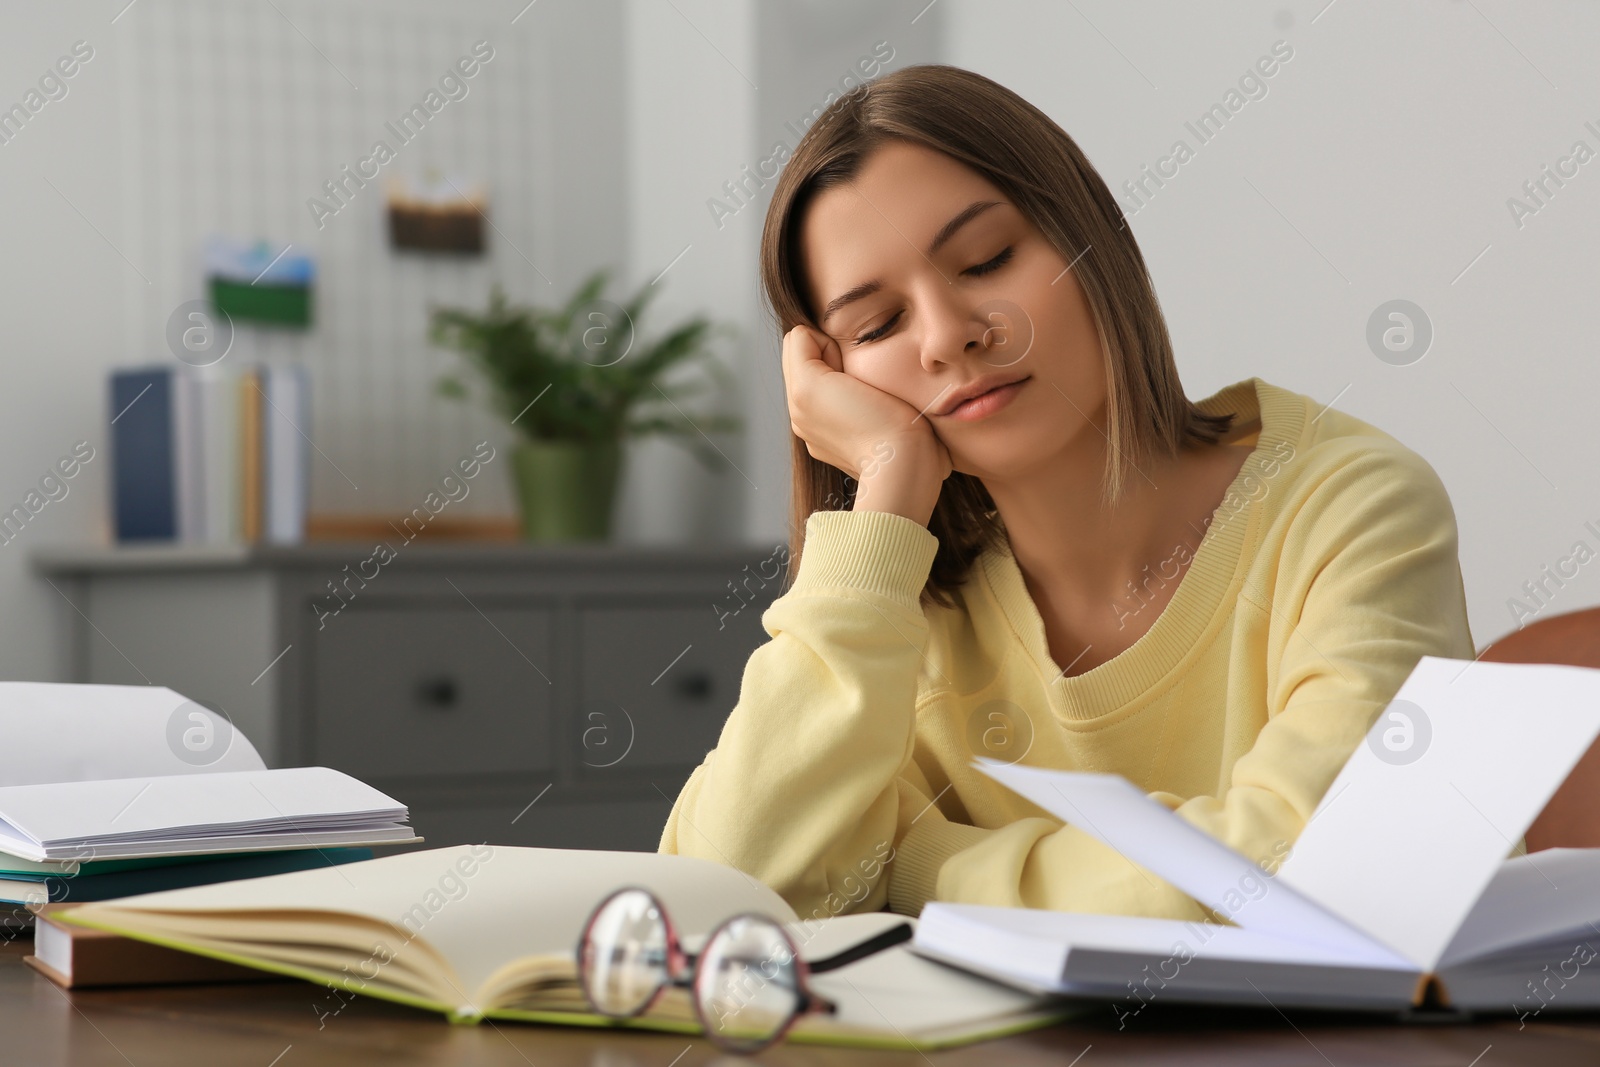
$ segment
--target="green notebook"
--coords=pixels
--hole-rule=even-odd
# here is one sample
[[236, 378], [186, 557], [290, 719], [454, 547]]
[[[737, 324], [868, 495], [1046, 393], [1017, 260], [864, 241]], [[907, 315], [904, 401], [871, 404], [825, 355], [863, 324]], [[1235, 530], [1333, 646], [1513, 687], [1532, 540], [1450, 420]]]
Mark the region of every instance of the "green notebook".
[[[574, 951], [585, 919], [603, 896], [624, 884], [650, 887], [688, 941], [738, 911], [762, 912], [787, 923], [804, 958], [820, 958], [871, 937], [906, 918], [881, 912], [802, 921], [776, 892], [732, 868], [695, 858], [649, 853], [527, 848], [484, 844], [418, 851], [327, 868], [133, 896], [64, 911], [61, 920], [330, 986], [319, 1013], [336, 1014], [355, 992], [438, 1012], [461, 1024], [487, 1019], [699, 1033], [687, 992], [672, 987], [643, 1017], [618, 1023], [589, 1012], [576, 981]], [[836, 1015], [808, 1014], [795, 1023], [789, 1041], [868, 1047], [930, 1050], [1036, 1028], [1087, 1009], [1016, 990], [918, 956], [902, 945], [810, 979], [814, 990], [840, 1006]]]

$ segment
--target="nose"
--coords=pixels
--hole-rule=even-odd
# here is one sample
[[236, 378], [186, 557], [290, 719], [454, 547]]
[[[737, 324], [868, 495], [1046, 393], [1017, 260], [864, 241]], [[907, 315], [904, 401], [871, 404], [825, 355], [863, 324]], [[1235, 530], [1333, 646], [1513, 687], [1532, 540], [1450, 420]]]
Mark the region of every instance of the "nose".
[[922, 332], [922, 363], [926, 371], [937, 371], [939, 365], [958, 362], [964, 357], [982, 356], [995, 342], [994, 324], [987, 321], [981, 313], [980, 302], [956, 285], [933, 280], [924, 296], [924, 328]]

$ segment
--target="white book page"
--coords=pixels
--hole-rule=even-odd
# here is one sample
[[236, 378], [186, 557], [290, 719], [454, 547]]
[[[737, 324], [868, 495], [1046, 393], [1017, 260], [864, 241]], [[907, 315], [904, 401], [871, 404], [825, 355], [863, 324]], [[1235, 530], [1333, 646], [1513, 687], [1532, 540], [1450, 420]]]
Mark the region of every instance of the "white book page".
[[151, 777], [266, 768], [251, 742], [222, 717], [165, 686], [16, 682], [0, 682], [0, 735], [16, 741], [0, 748], [0, 786], [147, 776]]
[[195, 831], [221, 826], [240, 832], [281, 823], [281, 830], [311, 831], [321, 827], [354, 828], [393, 821], [406, 813], [403, 805], [367, 784], [330, 768], [312, 767], [0, 787], [0, 848], [34, 858], [29, 852], [63, 842], [88, 842], [92, 844], [198, 836]]
[[[1412, 973], [1416, 970], [1400, 959], [1374, 960], [1366, 951], [1309, 944], [1235, 926], [1146, 917], [1081, 913], [933, 902], [924, 907], [915, 944], [982, 960], [1001, 955], [992, 948], [1003, 938], [1018, 937], [1036, 941], [1047, 951], [1040, 957], [1052, 959], [1063, 965], [1072, 950], [1125, 952], [1142, 958], [1149, 955], [1255, 961], [1292, 964], [1381, 967]], [[1003, 967], [1005, 960], [996, 958], [989, 962]]]
[[1441, 971], [1455, 964], [1520, 946], [1535, 945], [1557, 935], [1576, 930], [1579, 940], [1590, 940], [1600, 934], [1600, 848], [1553, 848], [1504, 861], [1446, 949], [1438, 967]]
[[[494, 845], [465, 845], [407, 853], [319, 869], [132, 896], [74, 910], [91, 919], [99, 909], [195, 912], [257, 911], [269, 926], [279, 911], [346, 912], [394, 924], [428, 942], [449, 960], [461, 983], [463, 1006], [497, 968], [520, 957], [551, 954], [573, 955], [584, 923], [600, 900], [618, 887], [646, 885], [660, 897], [674, 925], [683, 933], [704, 933], [737, 911], [757, 911], [789, 924], [799, 919], [777, 892], [733, 868], [697, 858], [657, 853], [548, 849]], [[249, 917], [238, 917], [232, 925], [241, 939], [252, 936]]]
[[1314, 901], [1263, 872], [1256, 864], [1146, 795], [1123, 776], [1094, 773], [1054, 771], [979, 758], [975, 763], [981, 770], [1059, 818], [1089, 834], [1242, 926], [1271, 936], [1365, 953], [1372, 962], [1391, 960], [1394, 954], [1352, 925], [1329, 913]]
[[1373, 934], [1425, 970], [1435, 970], [1443, 952], [1504, 859], [1600, 731], [1600, 670], [1563, 666], [1477, 662], [1424, 656], [1334, 781], [1277, 873], [1277, 879]]
[[[834, 971], [807, 977], [812, 990], [838, 1005], [838, 1014], [807, 1016], [797, 1023], [798, 1029], [857, 1029], [913, 1036], [937, 1032], [966, 1030], [1041, 1006], [1044, 999], [916, 955], [902, 943]], [[789, 927], [804, 958], [811, 961], [861, 943], [890, 928], [904, 923], [916, 928], [918, 920], [897, 914], [874, 912], [833, 917], [816, 924]], [[811, 930], [810, 941], [800, 941]]]

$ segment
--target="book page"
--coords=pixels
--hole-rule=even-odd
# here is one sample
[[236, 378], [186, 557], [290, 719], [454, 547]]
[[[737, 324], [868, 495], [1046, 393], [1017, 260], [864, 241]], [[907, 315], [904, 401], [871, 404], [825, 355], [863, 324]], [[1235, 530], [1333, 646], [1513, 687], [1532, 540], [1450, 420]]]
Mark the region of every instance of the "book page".
[[1110, 1000], [1117, 1015], [1137, 1014], [1144, 1000], [1153, 996], [1222, 1002], [1273, 1003], [1282, 999], [1325, 1006], [1363, 1002], [1367, 1007], [1402, 1006], [1412, 1000], [1420, 975], [1401, 959], [1373, 960], [1370, 955], [1278, 938], [1240, 927], [1150, 917], [1032, 910], [979, 905], [930, 903], [921, 913], [915, 949], [1032, 989]]
[[169, 776], [219, 771], [265, 769], [265, 764], [250, 741], [223, 717], [167, 687], [99, 684], [0, 682], [0, 735], [14, 740], [0, 749], [0, 786], [119, 778]]
[[1384, 941], [1424, 970], [1435, 969], [1445, 948], [1501, 864], [1600, 731], [1600, 670], [1565, 666], [1479, 662], [1424, 656], [1335, 779], [1278, 871], [1277, 878]]
[[[585, 921], [602, 898], [619, 887], [638, 885], [654, 890], [681, 933], [704, 933], [736, 911], [757, 911], [787, 923], [799, 918], [776, 892], [738, 870], [698, 858], [656, 853], [550, 849], [480, 844], [419, 851], [327, 868], [123, 898], [104, 904], [87, 904], [66, 915], [156, 931], [161, 928], [161, 912], [219, 916], [233, 941], [252, 938], [252, 911], [260, 916], [260, 930], [268, 930], [288, 912], [341, 912], [394, 925], [437, 950], [451, 965], [460, 994], [455, 1006], [484, 1009], [474, 1001], [486, 979], [503, 965], [524, 957], [553, 954], [572, 958]], [[420, 966], [426, 955], [407, 942], [395, 956]]]
[[[939, 1033], [978, 1032], [1021, 1013], [1042, 1007], [1043, 999], [912, 953], [907, 942], [835, 970], [808, 978], [812, 990], [838, 1005], [837, 1015], [808, 1014], [796, 1022], [796, 1031], [836, 1031], [897, 1035], [909, 1038]], [[916, 928], [917, 920], [891, 913], [866, 913], [832, 917], [815, 924], [790, 928], [804, 957], [811, 961], [851, 947], [903, 922]], [[801, 943], [808, 929], [814, 932], [809, 942]]]
[[323, 830], [364, 829], [390, 825], [405, 815], [404, 806], [380, 791], [336, 770], [320, 766], [11, 786], [0, 786], [0, 849], [37, 859], [45, 858], [35, 852], [66, 845], [68, 854], [88, 857], [117, 855], [118, 845], [215, 836], [247, 834], [253, 831], [308, 834]]
[[1575, 940], [1600, 941], [1600, 863], [1600, 848], [1553, 848], [1505, 860], [1449, 944], [1439, 964], [1440, 972], [1458, 963], [1541, 942], [1558, 935], [1575, 932]]
[[[1012, 955], [1023, 954], [1024, 976], [1044, 984], [1061, 980], [1069, 953], [1082, 951], [1121, 952], [1142, 958], [1153, 955], [1179, 959], [1204, 958], [1318, 966], [1367, 966], [1416, 973], [1402, 960], [1377, 961], [1364, 951], [1308, 944], [1300, 940], [1288, 940], [1247, 928], [1151, 917], [1047, 911], [968, 904], [931, 903], [924, 908], [914, 945], [941, 953], [981, 961], [998, 971], [1006, 970]], [[1140, 976], [1135, 970], [1125, 977], [1135, 982]]]
[[1373, 961], [1390, 959], [1394, 954], [1359, 930], [1270, 875], [1242, 855], [1156, 801], [1121, 775], [1047, 770], [979, 758], [976, 763], [979, 769], [1069, 824], [1075, 826], [1242, 926], [1271, 936], [1360, 952]]

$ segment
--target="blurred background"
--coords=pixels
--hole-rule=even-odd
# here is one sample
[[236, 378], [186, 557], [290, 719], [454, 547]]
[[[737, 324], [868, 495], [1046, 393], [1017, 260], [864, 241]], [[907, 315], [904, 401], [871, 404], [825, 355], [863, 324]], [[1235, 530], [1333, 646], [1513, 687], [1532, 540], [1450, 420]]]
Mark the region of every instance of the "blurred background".
[[[0, 49], [0, 298], [6, 371], [0, 401], [0, 511], [25, 511], [0, 534], [0, 678], [164, 683], [233, 716], [272, 762], [328, 761], [458, 813], [461, 835], [517, 812], [547, 780], [575, 806], [616, 804], [611, 840], [642, 848], [728, 708], [787, 534], [789, 438], [775, 332], [760, 302], [754, 257], [773, 177], [817, 112], [860, 79], [921, 62], [949, 62], [991, 76], [1046, 111], [1076, 139], [1119, 198], [1153, 273], [1192, 398], [1255, 374], [1375, 423], [1432, 462], [1455, 500], [1473, 634], [1479, 647], [1537, 617], [1600, 603], [1600, 497], [1589, 444], [1599, 372], [1588, 323], [1600, 220], [1600, 71], [1591, 60], [1600, 9], [1574, 2], [1516, 6], [1506, 0], [1242, 2], [715, 0], [110, 0], [7, 5]], [[431, 334], [437, 308], [461, 309], [483, 325], [496, 286], [512, 304], [569, 311], [564, 343], [596, 307], [615, 317], [649, 294], [624, 340], [644, 346], [701, 319], [691, 358], [640, 388], [669, 431], [626, 436], [603, 544], [527, 551], [518, 485], [556, 460], [515, 460], [521, 417], [552, 402], [471, 375], [462, 338]], [[174, 444], [162, 515], [119, 513], [113, 443], [159, 432], [218, 434], [219, 447]], [[546, 703], [508, 726], [494, 709], [537, 689]], [[556, 754], [494, 764], [503, 739]], [[255, 408], [228, 368], [258, 368]], [[224, 420], [183, 412], [215, 389]], [[483, 441], [495, 456], [469, 477], [461, 465]], [[671, 401], [661, 384], [694, 379], [705, 388]], [[413, 548], [404, 516], [435, 523]], [[567, 466], [567, 477], [602, 484], [607, 472]], [[384, 536], [398, 561], [369, 561]], [[581, 288], [603, 269], [605, 292]]]

